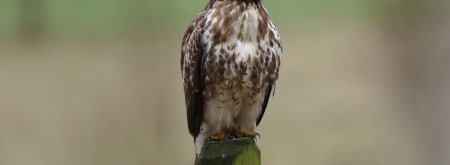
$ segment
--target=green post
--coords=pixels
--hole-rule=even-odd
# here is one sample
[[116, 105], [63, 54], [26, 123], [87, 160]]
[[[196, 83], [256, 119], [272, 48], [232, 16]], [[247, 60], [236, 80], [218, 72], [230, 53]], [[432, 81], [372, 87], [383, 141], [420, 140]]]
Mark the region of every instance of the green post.
[[253, 139], [248, 137], [243, 138], [238, 138], [229, 140], [213, 141], [208, 141], [204, 146], [199, 156], [196, 158], [195, 165], [261, 165], [261, 156], [260, 151]]

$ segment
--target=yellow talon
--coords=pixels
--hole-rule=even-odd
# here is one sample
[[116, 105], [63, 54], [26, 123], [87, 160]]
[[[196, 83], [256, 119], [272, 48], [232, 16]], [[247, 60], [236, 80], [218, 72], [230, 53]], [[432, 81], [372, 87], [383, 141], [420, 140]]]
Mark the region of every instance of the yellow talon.
[[250, 137], [254, 138], [260, 135], [258, 134], [260, 133], [258, 133], [254, 131], [243, 131], [245, 132], [241, 132], [241, 136], [244, 137]]
[[231, 139], [235, 138], [234, 136], [229, 133], [228, 133], [224, 131], [221, 131], [217, 133], [209, 138], [209, 140], [213, 141], [217, 141], [227, 139]]

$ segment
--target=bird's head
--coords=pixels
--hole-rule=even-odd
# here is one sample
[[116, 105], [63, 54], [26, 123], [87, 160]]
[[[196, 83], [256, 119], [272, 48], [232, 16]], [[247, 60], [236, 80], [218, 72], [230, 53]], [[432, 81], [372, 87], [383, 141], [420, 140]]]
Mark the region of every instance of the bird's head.
[[221, 1], [234, 1], [249, 2], [259, 2], [262, 0], [210, 0], [210, 2]]

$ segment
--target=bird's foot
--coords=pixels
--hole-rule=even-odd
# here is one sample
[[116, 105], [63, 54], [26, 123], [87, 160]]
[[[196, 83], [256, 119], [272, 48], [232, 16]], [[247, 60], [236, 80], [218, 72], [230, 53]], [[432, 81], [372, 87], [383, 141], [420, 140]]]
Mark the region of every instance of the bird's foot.
[[214, 135], [208, 138], [210, 139], [208, 140], [215, 141], [223, 140], [228, 139], [232, 139], [236, 137], [232, 135], [231, 134], [224, 131], [221, 131], [219, 132]]
[[250, 137], [254, 139], [255, 139], [255, 141], [259, 139], [260, 135], [260, 134], [255, 131], [245, 131], [237, 133], [236, 137]]

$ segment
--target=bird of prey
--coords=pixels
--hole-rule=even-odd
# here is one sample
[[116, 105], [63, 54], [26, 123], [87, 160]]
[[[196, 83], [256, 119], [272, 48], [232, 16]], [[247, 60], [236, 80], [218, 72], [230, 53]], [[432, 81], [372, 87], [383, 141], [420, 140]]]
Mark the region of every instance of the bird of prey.
[[198, 155], [207, 140], [218, 140], [244, 136], [251, 137], [258, 135], [256, 128], [263, 116], [272, 90], [278, 77], [282, 48], [279, 34], [271, 21], [265, 8], [260, 0], [209, 0], [208, 4], [193, 21], [188, 28], [182, 41], [181, 60], [181, 67], [187, 113], [188, 129], [194, 139], [195, 153]]

